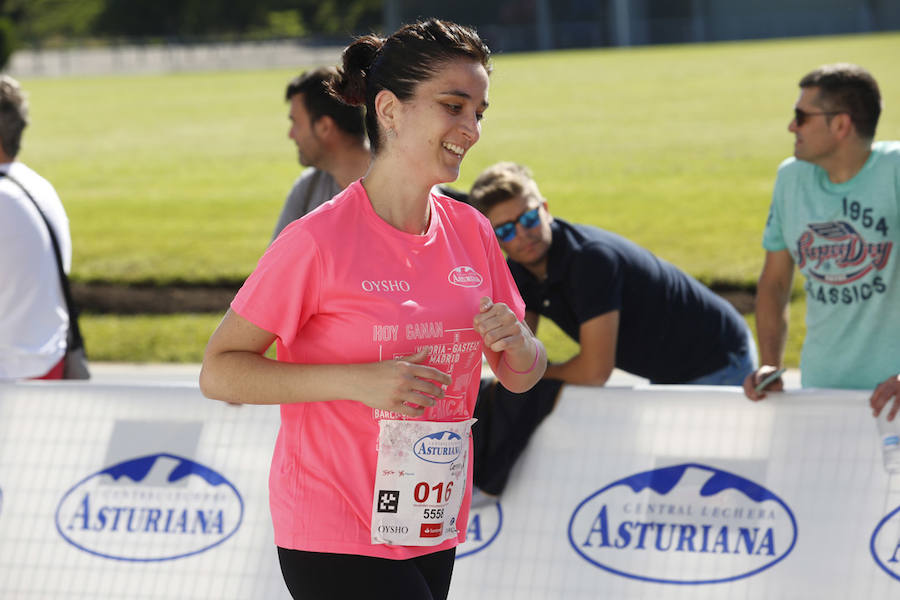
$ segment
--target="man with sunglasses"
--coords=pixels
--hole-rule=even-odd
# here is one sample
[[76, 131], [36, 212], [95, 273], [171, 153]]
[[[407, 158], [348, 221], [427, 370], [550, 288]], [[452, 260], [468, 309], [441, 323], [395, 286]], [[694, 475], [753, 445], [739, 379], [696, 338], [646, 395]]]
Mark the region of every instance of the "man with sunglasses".
[[[757, 289], [756, 316], [762, 366], [744, 380], [745, 395], [756, 401], [766, 396], [765, 392], [784, 389], [780, 378], [758, 391], [757, 386], [782, 366], [788, 324], [786, 317], [795, 266], [804, 274], [807, 303], [807, 329], [801, 360], [801, 384], [805, 387], [860, 389], [875, 389], [869, 401], [876, 417], [890, 400], [900, 395], [900, 246], [900, 142], [873, 142], [881, 107], [880, 90], [871, 74], [855, 64], [825, 65], [805, 75], [799, 82], [800, 92], [788, 130], [795, 136], [794, 155], [780, 165], [762, 243], [767, 253]], [[892, 420], [900, 405], [896, 399], [888, 415]]]
[[540, 316], [548, 317], [581, 346], [578, 354], [563, 363], [548, 364], [544, 377], [526, 394], [513, 394], [495, 382], [483, 379], [474, 416], [479, 420], [472, 429], [475, 458], [474, 482], [482, 491], [495, 495], [503, 490], [512, 467], [543, 418], [552, 411], [562, 384], [605, 385], [615, 366], [656, 383], [677, 384], [739, 385], [756, 366], [756, 349], [749, 329], [735, 308], [682, 271], [625, 238], [594, 227], [570, 223], [552, 216], [528, 168], [507, 161], [488, 168], [476, 179], [468, 200], [489, 218], [526, 306], [525, 321], [536, 332]]
[[702, 384], [739, 385], [755, 367], [755, 348], [749, 330], [740, 314], [727, 302], [682, 271], [629, 240], [599, 228], [567, 222], [552, 216], [528, 169], [513, 163], [500, 163], [484, 171], [474, 183], [469, 200], [490, 219], [526, 305], [526, 322], [536, 331], [540, 316], [548, 317], [581, 346], [578, 354], [565, 362], [549, 365], [545, 377], [575, 384], [604, 385], [615, 367], [661, 384]]

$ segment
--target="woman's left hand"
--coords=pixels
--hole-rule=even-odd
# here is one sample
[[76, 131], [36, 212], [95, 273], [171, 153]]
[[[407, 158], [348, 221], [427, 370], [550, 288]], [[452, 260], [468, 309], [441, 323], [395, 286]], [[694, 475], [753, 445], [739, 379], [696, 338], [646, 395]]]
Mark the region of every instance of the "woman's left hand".
[[494, 303], [489, 297], [483, 297], [480, 302], [479, 313], [473, 319], [475, 331], [480, 334], [487, 349], [500, 355], [499, 360], [491, 360], [491, 365], [500, 382], [510, 391], [521, 393], [531, 388], [543, 375], [546, 369], [546, 355], [540, 342], [525, 323], [521, 322], [505, 303]]
[[[504, 303], [493, 303], [489, 297], [483, 297], [480, 302], [480, 312], [474, 318], [474, 328], [481, 336], [486, 346], [495, 352], [509, 351], [513, 353], [534, 347], [528, 341], [533, 337], [531, 333], [517, 318], [511, 309]], [[533, 355], [533, 349], [529, 352]]]

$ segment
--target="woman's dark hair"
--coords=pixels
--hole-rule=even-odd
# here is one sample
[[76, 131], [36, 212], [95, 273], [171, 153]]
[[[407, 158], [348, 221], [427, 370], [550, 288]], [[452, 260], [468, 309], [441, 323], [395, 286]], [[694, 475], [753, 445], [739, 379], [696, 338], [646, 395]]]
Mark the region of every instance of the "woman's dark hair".
[[403, 101], [410, 99], [414, 93], [416, 85], [433, 77], [443, 65], [455, 59], [466, 58], [479, 62], [490, 73], [490, 51], [473, 29], [447, 21], [431, 19], [404, 26], [387, 38], [369, 35], [358, 38], [344, 50], [339, 75], [331, 84], [332, 93], [347, 104], [366, 106], [366, 127], [372, 151], [376, 154], [380, 146], [380, 135], [374, 103], [376, 95], [386, 88]]

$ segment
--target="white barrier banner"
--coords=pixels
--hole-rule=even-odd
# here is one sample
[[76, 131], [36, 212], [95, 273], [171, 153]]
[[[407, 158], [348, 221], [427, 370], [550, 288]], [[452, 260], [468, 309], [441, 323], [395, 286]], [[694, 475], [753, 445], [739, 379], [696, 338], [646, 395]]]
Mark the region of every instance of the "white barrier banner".
[[[863, 392], [811, 391], [775, 395], [761, 403], [749, 403], [736, 388], [664, 387], [629, 389], [567, 387], [519, 461], [501, 498], [484, 500], [473, 510], [466, 543], [458, 549], [451, 599], [540, 598], [884, 598], [900, 594], [900, 485], [883, 469], [878, 434]], [[0, 598], [287, 599], [277, 561], [267, 503], [267, 473], [278, 422], [278, 407], [235, 407], [204, 399], [195, 386], [33, 382], [0, 385]]]
[[31, 382], [0, 387], [0, 598], [20, 600], [58, 598], [127, 599], [219, 599], [288, 598], [278, 566], [268, 508], [267, 473], [278, 425], [278, 407], [233, 406], [203, 398], [196, 386], [116, 386], [81, 383]]
[[883, 468], [879, 439], [865, 393], [828, 390], [772, 394], [768, 400], [753, 404], [736, 388], [665, 386], [622, 390], [566, 386], [554, 411], [541, 425], [512, 474], [502, 498], [474, 509], [467, 541], [459, 550], [450, 598], [583, 599], [594, 598], [787, 599], [810, 598], [885, 598], [900, 595], [900, 485]]

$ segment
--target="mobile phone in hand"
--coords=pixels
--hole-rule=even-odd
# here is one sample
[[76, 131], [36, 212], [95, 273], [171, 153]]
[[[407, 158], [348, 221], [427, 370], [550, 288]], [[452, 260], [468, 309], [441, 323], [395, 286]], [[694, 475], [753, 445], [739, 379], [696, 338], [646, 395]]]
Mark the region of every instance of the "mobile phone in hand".
[[756, 385], [755, 390], [757, 393], [762, 391], [770, 384], [780, 377], [783, 373], [787, 372], [785, 368], [780, 368], [775, 371], [766, 377], [760, 382]]

